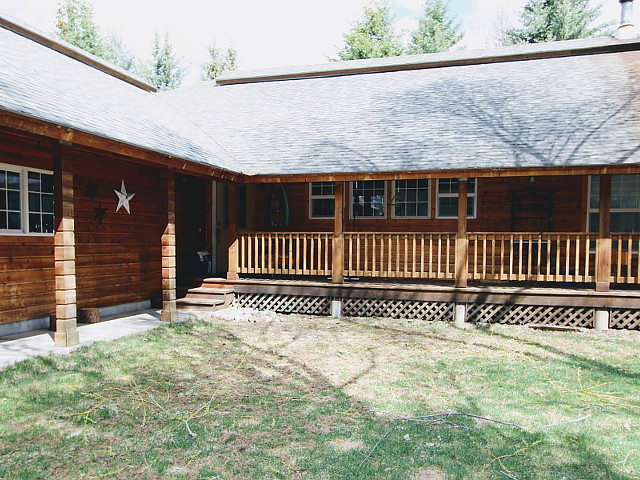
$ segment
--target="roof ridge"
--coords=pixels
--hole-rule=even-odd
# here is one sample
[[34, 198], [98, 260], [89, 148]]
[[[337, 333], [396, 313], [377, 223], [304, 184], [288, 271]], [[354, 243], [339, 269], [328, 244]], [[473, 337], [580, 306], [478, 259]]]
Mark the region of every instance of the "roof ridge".
[[156, 87], [134, 76], [130, 73], [108, 62], [65, 41], [59, 39], [55, 39], [40, 31], [3, 13], [0, 17], [0, 28], [4, 28], [16, 34], [26, 38], [87, 65], [113, 77], [146, 91], [153, 92], [157, 91]]
[[422, 69], [519, 61], [546, 58], [556, 58], [570, 56], [589, 55], [636, 50], [640, 50], [640, 38], [621, 40], [611, 37], [597, 37], [599, 38], [570, 40], [529, 44], [523, 44], [480, 50], [461, 50], [438, 53], [343, 61], [322, 64], [263, 69], [259, 70], [225, 72], [222, 76], [216, 79], [217, 85], [227, 85], [328, 77]]

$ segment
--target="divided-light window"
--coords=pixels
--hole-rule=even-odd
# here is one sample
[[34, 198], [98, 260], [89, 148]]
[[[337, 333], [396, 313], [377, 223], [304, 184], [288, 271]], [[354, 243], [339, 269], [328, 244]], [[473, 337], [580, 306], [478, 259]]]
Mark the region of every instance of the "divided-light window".
[[0, 165], [0, 233], [9, 234], [48, 234], [54, 232], [53, 185], [53, 175], [49, 172], [32, 170], [24, 168], [5, 165]]
[[[640, 232], [640, 175], [636, 174], [630, 174], [626, 175], [613, 175], [611, 176], [610, 232]], [[593, 232], [599, 232], [600, 177], [599, 175], [589, 176], [590, 184], [588, 226], [588, 231]]]
[[393, 214], [394, 218], [429, 218], [429, 179], [410, 179], [408, 180], [398, 180], [394, 181], [394, 187], [392, 205], [393, 203]]
[[351, 211], [352, 217], [386, 217], [385, 200], [385, 181], [379, 181], [355, 181], [351, 183], [352, 193], [352, 200]]
[[[437, 218], [458, 218], [458, 200], [459, 182], [458, 178], [444, 178], [437, 181], [437, 190], [436, 194], [437, 198], [436, 213]], [[476, 218], [476, 178], [468, 178], [467, 209], [467, 218]]]
[[311, 182], [310, 187], [310, 218], [333, 218], [335, 210], [335, 203], [334, 182], [330, 181], [326, 181], [324, 182]]

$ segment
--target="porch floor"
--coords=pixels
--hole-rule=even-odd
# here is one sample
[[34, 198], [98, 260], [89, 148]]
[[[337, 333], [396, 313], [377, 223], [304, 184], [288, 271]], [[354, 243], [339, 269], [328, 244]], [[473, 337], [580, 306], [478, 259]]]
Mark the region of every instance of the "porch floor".
[[236, 293], [242, 294], [253, 293], [341, 298], [364, 298], [409, 300], [464, 303], [484, 303], [514, 305], [573, 306], [599, 308], [623, 308], [640, 309], [640, 290], [631, 289], [627, 286], [613, 289], [607, 292], [596, 292], [592, 284], [572, 284], [568, 286], [556, 283], [548, 284], [501, 284], [471, 283], [467, 288], [457, 288], [448, 281], [439, 282], [435, 281], [392, 279], [364, 279], [346, 278], [344, 284], [333, 284], [330, 278], [324, 277], [286, 278], [251, 278], [245, 277], [235, 280], [215, 278], [193, 279], [189, 284], [232, 287]]

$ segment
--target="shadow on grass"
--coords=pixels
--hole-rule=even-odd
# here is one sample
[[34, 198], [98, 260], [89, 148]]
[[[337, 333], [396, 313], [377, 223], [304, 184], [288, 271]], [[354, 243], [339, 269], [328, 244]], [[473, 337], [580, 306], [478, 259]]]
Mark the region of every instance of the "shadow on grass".
[[[216, 328], [204, 323], [179, 323], [109, 344], [100, 344], [67, 357], [51, 357], [26, 361], [1, 373], [0, 432], [0, 476], [4, 478], [75, 478], [84, 476], [110, 478], [316, 478], [373, 478], [396, 479], [419, 478], [500, 478], [500, 469], [519, 479], [559, 478], [626, 479], [589, 447], [587, 439], [554, 436], [462, 417], [446, 422], [425, 424], [375, 415], [366, 404], [344, 393], [343, 387], [357, 381], [356, 375], [341, 386], [335, 386], [320, 370], [293, 357], [246, 342], [229, 329]], [[460, 397], [460, 408], [467, 413], [484, 415], [473, 395]], [[359, 375], [364, 375], [376, 366], [376, 356], [372, 351], [369, 368]]]

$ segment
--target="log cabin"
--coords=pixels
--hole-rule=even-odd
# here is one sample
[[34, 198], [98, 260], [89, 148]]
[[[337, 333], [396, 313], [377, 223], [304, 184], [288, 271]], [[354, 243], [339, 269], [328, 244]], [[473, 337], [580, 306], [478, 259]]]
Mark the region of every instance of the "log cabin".
[[163, 92], [89, 54], [4, 17], [0, 21], [0, 255], [0, 336], [54, 324], [56, 346], [78, 343], [78, 312], [98, 309], [103, 315], [161, 305], [161, 319], [174, 322], [179, 308], [212, 308], [230, 294], [239, 305], [310, 314], [362, 315], [601, 328], [640, 328], [640, 115], [640, 39], [602, 38], [411, 56], [243, 72], [228, 72], [219, 79]]

